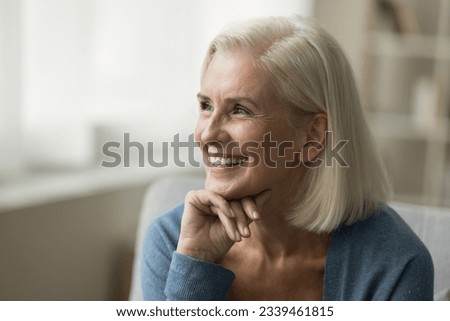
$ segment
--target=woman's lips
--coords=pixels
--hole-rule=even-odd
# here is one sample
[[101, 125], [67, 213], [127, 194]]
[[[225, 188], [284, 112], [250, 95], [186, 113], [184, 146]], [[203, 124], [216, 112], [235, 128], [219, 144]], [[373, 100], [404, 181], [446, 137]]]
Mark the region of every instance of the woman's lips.
[[240, 156], [238, 157], [217, 156], [216, 156], [208, 156], [208, 160], [211, 165], [215, 167], [231, 167], [236, 165], [240, 165], [243, 163], [248, 161], [248, 158]]
[[[242, 164], [248, 162], [248, 157], [241, 155], [235, 155], [235, 150], [231, 149], [229, 154], [221, 148], [218, 148], [218, 146], [211, 144], [207, 145], [205, 150], [208, 161], [211, 166], [216, 167], [231, 167]], [[226, 145], [229, 146], [231, 145]]]

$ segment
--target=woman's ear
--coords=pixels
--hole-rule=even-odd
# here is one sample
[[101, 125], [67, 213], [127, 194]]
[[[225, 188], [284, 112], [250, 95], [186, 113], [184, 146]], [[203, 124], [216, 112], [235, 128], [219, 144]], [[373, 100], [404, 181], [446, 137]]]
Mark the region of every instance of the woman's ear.
[[327, 123], [328, 123], [327, 113], [320, 112], [315, 114], [311, 119], [306, 126], [305, 130], [306, 134], [306, 141], [302, 148], [302, 159], [304, 163], [313, 162], [325, 148], [326, 133], [328, 127]]

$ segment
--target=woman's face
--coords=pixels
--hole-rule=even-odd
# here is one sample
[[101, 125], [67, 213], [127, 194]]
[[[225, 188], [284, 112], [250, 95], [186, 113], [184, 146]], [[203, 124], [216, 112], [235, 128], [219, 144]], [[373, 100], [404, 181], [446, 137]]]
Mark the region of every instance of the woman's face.
[[298, 157], [298, 153], [306, 140], [305, 135], [292, 129], [286, 122], [286, 108], [277, 97], [271, 75], [255, 66], [251, 54], [238, 50], [215, 54], [205, 73], [198, 96], [200, 107], [200, 113], [195, 132], [195, 138], [202, 150], [206, 167], [206, 177], [205, 189], [216, 192], [229, 200], [255, 195], [267, 189], [280, 192], [287, 197], [294, 194], [290, 186], [299, 186], [303, 173], [302, 167], [292, 163]]

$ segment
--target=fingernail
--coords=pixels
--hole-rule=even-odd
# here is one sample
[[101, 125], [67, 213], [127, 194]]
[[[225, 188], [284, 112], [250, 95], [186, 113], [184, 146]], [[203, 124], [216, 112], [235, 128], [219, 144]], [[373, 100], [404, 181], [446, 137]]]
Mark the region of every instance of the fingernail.
[[241, 241], [241, 236], [239, 232], [240, 231], [236, 231], [235, 233], [235, 237], [237, 242]]
[[243, 235], [246, 236], [250, 236], [250, 232], [248, 227], [244, 227], [243, 231]]
[[253, 211], [252, 214], [253, 219], [257, 220], [258, 218], [259, 220], [259, 215], [257, 211]]

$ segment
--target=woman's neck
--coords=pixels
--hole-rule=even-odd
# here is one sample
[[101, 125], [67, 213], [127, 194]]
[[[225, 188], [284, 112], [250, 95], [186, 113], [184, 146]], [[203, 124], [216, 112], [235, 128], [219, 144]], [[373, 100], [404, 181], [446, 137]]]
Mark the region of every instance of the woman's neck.
[[282, 195], [277, 195], [274, 193], [264, 206], [263, 212], [260, 215], [260, 219], [254, 222], [249, 226], [252, 234], [248, 240], [252, 247], [257, 248], [269, 257], [286, 257], [300, 252], [306, 256], [311, 256], [326, 255], [330, 233], [324, 233], [318, 234], [292, 225], [286, 217], [286, 213], [289, 213], [289, 203], [286, 198], [281, 200]]
[[253, 223], [250, 228], [252, 235], [248, 240], [254, 249], [257, 249], [269, 258], [280, 258], [295, 255], [299, 255], [307, 257], [312, 257], [325, 256], [327, 251], [330, 234], [328, 233], [317, 234], [306, 230], [294, 227], [287, 221], [282, 222], [278, 221], [262, 219]]

